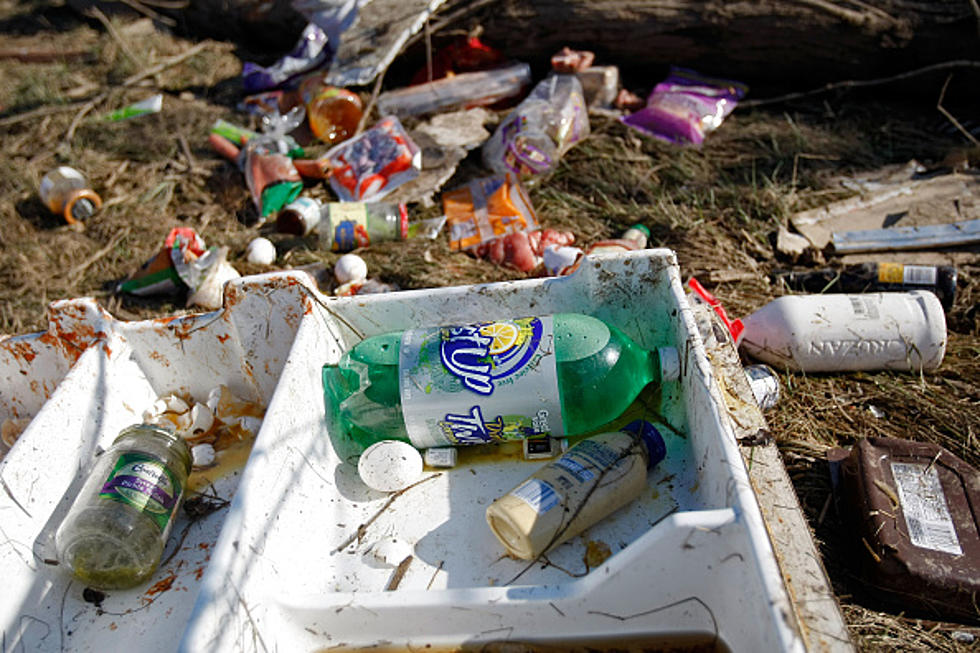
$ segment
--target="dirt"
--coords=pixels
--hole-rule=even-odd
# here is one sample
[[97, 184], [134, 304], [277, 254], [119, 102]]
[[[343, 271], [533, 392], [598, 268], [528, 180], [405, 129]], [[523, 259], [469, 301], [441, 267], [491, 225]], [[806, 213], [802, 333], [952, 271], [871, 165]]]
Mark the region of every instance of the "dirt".
[[[91, 296], [121, 321], [187, 313], [186, 294], [162, 298], [137, 298], [116, 293], [116, 285], [157, 252], [173, 226], [192, 226], [209, 245], [229, 247], [231, 264], [243, 275], [300, 267], [330, 271], [338, 255], [321, 249], [314, 238], [287, 237], [255, 224], [256, 213], [239, 170], [210, 151], [206, 134], [218, 117], [244, 125], [248, 119], [239, 111], [241, 62], [255, 58], [269, 61], [275, 53], [251, 52], [245, 44], [174, 34], [139, 16], [82, 15], [63, 5], [36, 1], [0, 0], [0, 150], [6, 163], [0, 173], [0, 334], [16, 335], [46, 329], [46, 306], [56, 299]], [[919, 79], [905, 87], [830, 93], [736, 111], [700, 149], [682, 149], [643, 137], [608, 116], [592, 115], [592, 136], [567, 154], [556, 172], [528, 186], [541, 225], [574, 232], [580, 246], [617, 236], [637, 221], [651, 229], [651, 245], [676, 250], [683, 279], [695, 274], [736, 315], [746, 315], [780, 293], [767, 279], [772, 269], [792, 264], [775, 253], [774, 235], [792, 213], [845, 196], [827, 179], [914, 160], [939, 166], [951, 152], [965, 152], [969, 174], [977, 174], [977, 144], [935, 107], [946, 75]], [[980, 315], [978, 311], [980, 256], [974, 250], [960, 265], [957, 298], [947, 317], [950, 344], [941, 369], [918, 376], [887, 373], [823, 375], [781, 374], [783, 400], [767, 414], [858, 648], [965, 650], [950, 634], [972, 627], [882, 612], [846, 563], [848, 550], [833, 510], [825, 510], [830, 490], [825, 451], [875, 434], [937, 442], [976, 466], [980, 461], [975, 438], [980, 432]], [[407, 289], [489, 282], [528, 276], [449, 249], [445, 233], [437, 239], [378, 244], [360, 252], [374, 278]], [[71, 227], [40, 204], [37, 185], [48, 169], [68, 164], [86, 173], [105, 204], [82, 228]], [[99, 119], [106, 113], [159, 92], [165, 95], [162, 112], [117, 124]], [[276, 243], [278, 258], [270, 267], [245, 261], [247, 242], [261, 233]], [[477, 155], [469, 156], [447, 188], [483, 173]], [[978, 118], [972, 103], [945, 107], [965, 125]], [[950, 93], [979, 84], [966, 73], [953, 76]], [[440, 208], [412, 207], [412, 218], [437, 217]], [[308, 186], [305, 193], [325, 200], [331, 193], [321, 184]], [[197, 45], [200, 51], [172, 65], [159, 66]], [[625, 80], [642, 96], [652, 80]], [[820, 255], [795, 263], [811, 266], [828, 262]], [[367, 102], [371, 89], [355, 89]], [[158, 72], [132, 82], [156, 65]]]

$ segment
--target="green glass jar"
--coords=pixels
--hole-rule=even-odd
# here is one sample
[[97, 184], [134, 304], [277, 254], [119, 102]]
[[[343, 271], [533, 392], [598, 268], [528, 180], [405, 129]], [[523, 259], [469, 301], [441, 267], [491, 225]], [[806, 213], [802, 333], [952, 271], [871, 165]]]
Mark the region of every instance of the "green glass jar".
[[88, 586], [98, 589], [121, 589], [135, 587], [148, 579], [158, 566], [175, 517], [183, 500], [192, 458], [184, 439], [172, 431], [158, 425], [142, 424], [126, 428], [118, 436], [111, 447], [99, 457], [56, 534], [55, 539], [59, 562]]

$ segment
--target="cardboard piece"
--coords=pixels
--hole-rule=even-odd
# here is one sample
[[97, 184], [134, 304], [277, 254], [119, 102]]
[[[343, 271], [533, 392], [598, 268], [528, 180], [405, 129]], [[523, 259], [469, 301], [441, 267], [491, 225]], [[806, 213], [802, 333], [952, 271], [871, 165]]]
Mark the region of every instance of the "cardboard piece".
[[[929, 173], [917, 163], [913, 161], [903, 166], [890, 167], [863, 178], [852, 178], [839, 181], [843, 188], [858, 191], [857, 195], [825, 206], [797, 213], [791, 219], [792, 226], [810, 241], [812, 247], [823, 250], [831, 241], [834, 233], [895, 228], [907, 228], [958, 223], [980, 219], [980, 175], [974, 172], [958, 173]], [[914, 258], [934, 260], [935, 256], [919, 256]], [[868, 254], [853, 255], [867, 261]], [[904, 252], [901, 258], [911, 261]]]

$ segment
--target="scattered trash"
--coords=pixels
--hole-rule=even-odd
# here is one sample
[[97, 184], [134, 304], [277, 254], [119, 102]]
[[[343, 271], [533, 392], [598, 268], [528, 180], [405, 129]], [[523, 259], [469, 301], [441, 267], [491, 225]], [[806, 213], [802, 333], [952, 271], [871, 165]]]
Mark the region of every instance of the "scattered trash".
[[323, 158], [331, 170], [329, 179], [331, 187], [342, 201], [370, 202], [379, 200], [396, 187], [418, 177], [421, 164], [420, 151], [395, 116], [389, 116], [380, 120], [375, 126], [356, 137], [337, 145], [326, 153]]
[[526, 273], [538, 269], [544, 262], [545, 250], [565, 247], [573, 243], [576, 237], [570, 232], [560, 232], [552, 229], [529, 231], [518, 231], [489, 241], [477, 246], [475, 250], [476, 255], [498, 265], [506, 265]]
[[192, 469], [202, 469], [212, 467], [216, 464], [216, 453], [212, 444], [207, 443], [204, 443], [193, 446], [191, 450], [192, 460]]
[[223, 286], [226, 281], [241, 276], [227, 260], [228, 247], [205, 249], [204, 242], [193, 228], [175, 227], [168, 234], [160, 251], [128, 279], [117, 286], [117, 291], [140, 296], [173, 294], [186, 287], [191, 291], [188, 297], [188, 305], [196, 305], [211, 309], [221, 308]]
[[533, 175], [547, 173], [555, 168], [561, 156], [590, 133], [589, 121], [581, 84], [575, 75], [553, 74], [537, 84], [530, 94], [506, 117], [483, 147], [483, 164], [498, 174], [512, 173]]
[[358, 459], [358, 473], [363, 483], [372, 489], [383, 492], [392, 492], [404, 489], [421, 478], [423, 470], [423, 459], [418, 450], [406, 442], [395, 440], [383, 440], [368, 447]]
[[886, 413], [882, 410], [876, 406], [868, 404], [868, 409], [872, 416], [876, 419], [883, 419], [886, 417]]
[[[953, 230], [960, 228], [972, 229], [969, 241], [976, 242], [980, 237], [980, 176], [959, 174], [930, 174], [915, 160], [903, 165], [886, 167], [865, 177], [848, 177], [836, 181], [842, 189], [856, 191], [857, 195], [828, 205], [796, 213], [791, 218], [791, 225], [819, 251], [833, 242], [836, 253], [934, 247], [958, 244], [963, 235]], [[954, 221], [953, 216], [960, 227], [940, 227]]]
[[541, 436], [543, 437], [525, 438], [522, 442], [524, 460], [531, 460], [553, 458], [562, 454], [568, 450], [568, 438], [557, 438], [549, 436]]
[[118, 291], [140, 296], [145, 296], [175, 293], [186, 285], [176, 266], [177, 260], [184, 264], [197, 259], [205, 254], [206, 248], [204, 241], [191, 227], [174, 227], [168, 234], [162, 247], [155, 256], [148, 260], [130, 278], [119, 285]]
[[316, 229], [321, 220], [322, 204], [313, 198], [305, 197], [298, 197], [283, 208], [277, 216], [275, 225], [277, 232], [303, 236], [307, 235]]
[[622, 431], [605, 433], [588, 438], [573, 446], [557, 460], [546, 465], [487, 508], [486, 517], [491, 530], [511, 556], [521, 559], [532, 560], [569, 539], [635, 499], [647, 488], [647, 471], [666, 457], [666, 446], [659, 430], [647, 421], [637, 420], [624, 427]]
[[302, 151], [292, 139], [285, 136], [285, 132], [298, 125], [302, 119], [302, 114], [294, 114], [291, 126], [280, 121], [273, 132], [249, 138], [244, 144], [242, 153], [245, 179], [254, 203], [258, 210], [261, 223], [269, 216], [277, 213], [287, 204], [296, 198], [303, 188], [303, 182], [291, 159]]
[[377, 99], [379, 111], [384, 115], [393, 114], [401, 118], [426, 114], [438, 111], [449, 111], [490, 105], [505, 99], [518, 96], [532, 81], [530, 65], [520, 63], [505, 67], [482, 71], [464, 73], [383, 93]]
[[559, 276], [571, 273], [576, 268], [579, 261], [584, 255], [584, 251], [578, 247], [549, 245], [544, 248], [542, 255], [543, 263], [546, 273], [550, 276]]
[[293, 50], [284, 56], [272, 66], [266, 67], [250, 62], [244, 62], [242, 73], [242, 83], [245, 90], [249, 94], [276, 88], [291, 79], [325, 64], [329, 60], [330, 50], [327, 46], [328, 37], [324, 30], [313, 24], [307, 24]]
[[955, 266], [926, 266], [887, 262], [866, 262], [846, 265], [839, 268], [825, 268], [813, 270], [775, 270], [771, 276], [774, 283], [782, 284], [789, 289], [814, 293], [827, 293], [899, 292], [917, 289], [928, 290], [937, 295], [946, 311], [951, 309], [955, 296], [958, 275]]
[[933, 619], [978, 621], [974, 597], [980, 586], [980, 538], [975, 507], [980, 501], [980, 473], [965, 462], [938, 445], [895, 438], [869, 437], [860, 440], [850, 450], [836, 449], [827, 452], [836, 504], [850, 538], [855, 561], [868, 589], [881, 599], [905, 612], [923, 612]]
[[317, 74], [309, 77], [300, 84], [299, 93], [303, 104], [306, 108], [307, 118], [312, 133], [322, 142], [332, 145], [345, 141], [354, 135], [363, 115], [363, 106], [359, 97], [350, 91], [325, 84], [322, 75]]
[[747, 87], [734, 81], [704, 76], [692, 71], [674, 67], [664, 81], [656, 85], [647, 100], [645, 107], [622, 118], [622, 122], [648, 135], [674, 144], [700, 146], [708, 134], [718, 128], [747, 92]]
[[122, 121], [128, 119], [147, 115], [160, 112], [162, 109], [163, 94], [157, 94], [148, 98], [107, 114], [104, 118], [109, 121]]
[[442, 194], [443, 207], [449, 230], [450, 248], [454, 250], [471, 249], [505, 235], [537, 228], [537, 220], [528, 195], [515, 176], [508, 174], [501, 177], [482, 178], [473, 180], [463, 187]]
[[976, 636], [972, 633], [965, 631], [953, 631], [950, 636], [953, 640], [959, 643], [970, 644], [974, 643], [976, 640]]
[[497, 68], [505, 64], [505, 56], [498, 50], [484, 43], [476, 35], [456, 36], [448, 45], [439, 48], [433, 55], [431, 67], [427, 65], [419, 69], [411, 80], [411, 85], [416, 85], [463, 73], [473, 72]]
[[322, 0], [298, 0], [298, 4], [309, 9], [300, 9], [326, 31], [330, 39], [340, 39], [330, 64], [327, 82], [338, 87], [362, 86], [368, 84], [386, 69], [400, 52], [410, 37], [421, 30], [427, 21], [444, 4], [445, 0], [372, 0], [371, 11], [358, 12], [357, 8], [366, 4], [361, 0], [354, 2], [326, 2]]
[[265, 265], [270, 265], [276, 261], [276, 249], [274, 244], [269, 240], [263, 237], [257, 237], [250, 241], [246, 250], [246, 257], [248, 262]]
[[76, 169], [66, 166], [59, 166], [45, 175], [40, 182], [39, 191], [41, 201], [52, 213], [63, 216], [68, 224], [78, 224], [85, 221], [101, 208], [102, 201], [98, 194], [92, 189], [84, 175]]
[[401, 240], [408, 238], [408, 217], [406, 204], [380, 203], [343, 202], [327, 204], [323, 209], [318, 229], [321, 245], [336, 252], [347, 252], [379, 242]]
[[387, 201], [404, 203], [417, 202], [425, 206], [435, 205], [434, 195], [452, 178], [458, 166], [471, 150], [480, 146], [491, 136], [484, 125], [493, 120], [493, 113], [479, 107], [462, 111], [438, 114], [427, 121], [417, 125], [411, 130], [410, 135], [421, 151], [421, 173], [419, 177], [399, 187], [386, 197]]
[[456, 447], [432, 447], [425, 449], [423, 458], [425, 465], [430, 467], [445, 468], [451, 468], [456, 466], [458, 458]]
[[[378, 441], [399, 438], [419, 448], [482, 444], [547, 435], [576, 435], [604, 425], [621, 414], [649, 382], [676, 378], [680, 370], [675, 349], [643, 350], [621, 331], [591, 316], [573, 313], [458, 326], [422, 328], [370, 337], [353, 346], [336, 364], [323, 367], [324, 397], [338, 419], [331, 433], [337, 451], [356, 454]], [[589, 389], [599, 376], [608, 392], [598, 394]], [[610, 347], [621, 353], [610, 358]], [[558, 387], [559, 370], [564, 383]]]
[[775, 371], [767, 365], [763, 364], [747, 365], [744, 369], [754, 397], [762, 410], [766, 410], [773, 407], [779, 402], [780, 394], [779, 378]]
[[939, 368], [945, 353], [947, 338], [945, 315], [936, 294], [920, 290], [901, 293], [793, 295], [778, 297], [742, 320], [730, 320], [716, 299], [693, 278], [687, 284], [698, 297], [713, 307], [728, 327], [736, 344], [756, 359], [779, 368], [809, 372], [831, 372], [886, 369], [913, 372]]
[[[188, 295], [187, 306], [197, 306], [210, 310], [215, 310], [222, 307], [224, 285], [229, 281], [241, 277], [240, 273], [227, 261], [228, 247], [210, 248], [193, 266], [188, 266], [188, 271], [182, 274], [181, 278], [189, 280], [188, 287], [193, 291]], [[178, 272], [182, 269], [178, 265]]]
[[568, 73], [572, 74], [586, 70], [591, 66], [595, 59], [595, 54], [590, 51], [583, 51], [573, 50], [567, 46], [551, 57], [551, 66], [553, 71], [557, 73]]
[[590, 109], [597, 108], [605, 109], [612, 108], [618, 96], [620, 81], [619, 67], [613, 66], [593, 66], [575, 73], [582, 86], [585, 103]]
[[980, 242], [980, 219], [944, 224], [918, 226], [906, 226], [856, 231], [833, 232], [831, 238], [834, 252], [839, 254], [910, 250], [962, 246]]
[[347, 284], [353, 282], [364, 281], [367, 277], [367, 264], [361, 257], [355, 254], [345, 254], [337, 260], [334, 269], [334, 275], [337, 281], [341, 284]]
[[106, 452], [96, 459], [84, 485], [78, 492], [67, 514], [57, 530], [55, 538], [59, 562], [87, 586], [102, 590], [134, 588], [149, 578], [158, 566], [175, 517], [183, 500], [191, 465], [191, 454], [184, 440], [173, 431], [158, 426], [143, 424], [124, 429]]

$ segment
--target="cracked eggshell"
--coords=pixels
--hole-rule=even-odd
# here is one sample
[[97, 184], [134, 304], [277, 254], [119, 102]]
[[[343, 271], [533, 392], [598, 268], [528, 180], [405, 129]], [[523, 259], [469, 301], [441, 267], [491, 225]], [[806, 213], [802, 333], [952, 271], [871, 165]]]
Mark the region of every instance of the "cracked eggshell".
[[192, 437], [197, 437], [210, 431], [214, 424], [214, 417], [210, 410], [206, 404], [196, 403], [191, 410], [191, 423], [187, 433]]

